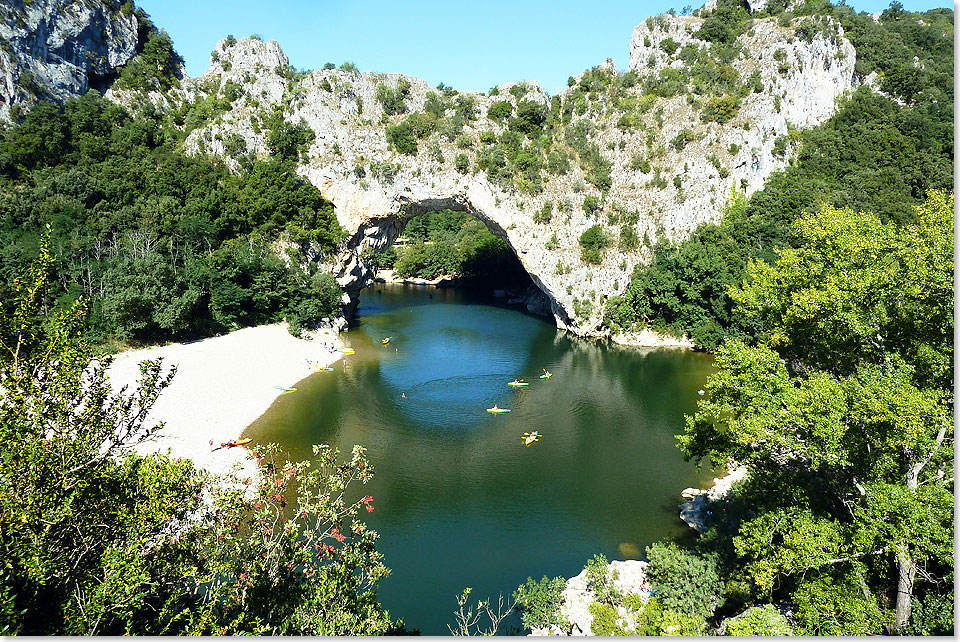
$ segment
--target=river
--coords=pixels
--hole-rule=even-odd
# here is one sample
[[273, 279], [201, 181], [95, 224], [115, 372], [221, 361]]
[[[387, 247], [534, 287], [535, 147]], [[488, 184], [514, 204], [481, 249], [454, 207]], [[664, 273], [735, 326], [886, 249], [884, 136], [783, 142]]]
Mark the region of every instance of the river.
[[[343, 338], [357, 350], [329, 372], [316, 373], [298, 384], [296, 394], [284, 395], [244, 433], [258, 441], [277, 441], [295, 458], [310, 458], [313, 443], [330, 443], [347, 453], [354, 443], [366, 446], [376, 476], [362, 491], [373, 496], [376, 510], [365, 517], [382, 536], [377, 545], [393, 573], [379, 585], [378, 598], [391, 615], [427, 635], [447, 635], [461, 590], [472, 587], [471, 598], [506, 597], [529, 576], [575, 576], [596, 552], [613, 559], [639, 558], [650, 542], [688, 531], [677, 515], [681, 489], [708, 483], [713, 473], [683, 461], [675, 439], [713, 367], [711, 356], [688, 351], [624, 349], [561, 332], [547, 322], [468, 291], [418, 286], [383, 285], [363, 291], [355, 325]], [[527, 448], [521, 442], [523, 432], [538, 430], [543, 438]], [[516, 390], [506, 384], [518, 376], [531, 384]], [[494, 416], [484, 410], [495, 404], [513, 412]], [[538, 379], [544, 368], [554, 374], [549, 380]]]

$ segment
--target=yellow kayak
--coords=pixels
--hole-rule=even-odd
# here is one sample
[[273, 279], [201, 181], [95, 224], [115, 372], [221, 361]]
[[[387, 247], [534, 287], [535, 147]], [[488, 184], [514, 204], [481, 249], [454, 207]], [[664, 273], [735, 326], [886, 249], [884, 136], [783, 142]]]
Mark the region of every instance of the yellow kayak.
[[528, 447], [539, 440], [541, 436], [538, 431], [534, 431], [530, 433], [524, 433], [522, 440], [524, 445]]
[[512, 411], [509, 409], [498, 408], [494, 407], [496, 408], [490, 408], [486, 409], [486, 411], [493, 414], [498, 414], [509, 413]]
[[341, 347], [343, 348], [337, 348], [337, 352], [338, 351], [344, 354], [349, 355], [355, 354], [355, 350], [351, 348], [345, 347]]

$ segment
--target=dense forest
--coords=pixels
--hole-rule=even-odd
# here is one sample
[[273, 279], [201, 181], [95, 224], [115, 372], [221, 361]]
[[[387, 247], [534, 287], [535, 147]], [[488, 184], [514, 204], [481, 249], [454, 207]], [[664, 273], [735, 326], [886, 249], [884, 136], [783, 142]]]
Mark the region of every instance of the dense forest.
[[238, 327], [289, 319], [293, 331], [338, 313], [341, 293], [332, 276], [300, 258], [303, 246], [330, 253], [343, 236], [330, 204], [321, 197], [318, 190], [293, 172], [302, 142], [299, 131], [278, 127], [271, 139], [275, 153], [264, 161], [245, 156], [240, 174], [233, 174], [221, 163], [207, 157], [188, 157], [179, 150], [185, 132], [172, 124], [171, 117], [146, 108], [134, 115], [93, 91], [60, 105], [40, 102], [18, 124], [0, 131], [0, 270], [3, 276], [0, 297], [8, 308], [13, 296], [8, 284], [37, 256], [39, 239], [49, 233], [57, 286], [50, 294], [52, 302], [63, 304], [84, 295], [90, 302], [88, 340], [112, 346], [201, 337]]

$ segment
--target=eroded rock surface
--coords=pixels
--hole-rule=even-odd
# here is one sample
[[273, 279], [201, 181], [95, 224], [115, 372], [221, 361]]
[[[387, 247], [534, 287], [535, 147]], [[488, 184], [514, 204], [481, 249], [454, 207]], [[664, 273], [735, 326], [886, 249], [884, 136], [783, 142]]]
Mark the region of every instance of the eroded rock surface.
[[81, 2], [70, 0], [5, 0], [0, 5], [0, 120], [10, 120], [10, 107], [30, 108], [38, 99], [49, 98], [61, 101], [71, 96], [84, 93], [102, 79], [110, 77], [136, 54], [139, 22], [130, 3], [116, 8], [96, 0]]
[[[732, 64], [743, 81], [753, 76], [757, 90], [742, 100], [737, 114], [726, 123], [704, 122], [684, 96], [660, 99], [637, 128], [619, 128], [617, 108], [601, 103], [571, 114], [569, 126], [585, 119], [591, 121], [592, 140], [612, 164], [610, 189], [604, 193], [593, 186], [575, 158], [567, 174], [544, 174], [542, 192], [529, 193], [488, 180], [487, 172], [475, 169], [483, 132], [500, 137], [506, 126], [485, 116], [492, 103], [507, 100], [516, 108], [523, 101], [557, 105], [536, 83], [525, 83], [526, 93], [519, 99], [509, 91], [518, 82], [500, 86], [494, 96], [462, 91], [455, 96], [473, 102], [476, 114], [453, 139], [437, 132], [418, 142], [417, 155], [400, 154], [387, 143], [386, 126], [403, 121], [404, 114], [386, 114], [377, 96], [378, 86], [406, 90], [405, 114], [424, 112], [430, 87], [422, 80], [410, 76], [326, 69], [300, 76], [292, 73], [279, 44], [249, 39], [219, 42], [207, 73], [188, 82], [185, 91], [199, 97], [236, 82], [244, 92], [225, 115], [191, 133], [186, 145], [189, 152], [221, 154], [231, 163], [229, 146], [240, 141], [247, 152], [267, 154], [263, 116], [279, 108], [288, 122], [309, 125], [317, 137], [298, 170], [335, 204], [339, 221], [350, 234], [334, 270], [349, 306], [356, 303], [358, 291], [373, 280], [373, 257], [392, 243], [409, 218], [441, 207], [464, 210], [480, 218], [509, 245], [548, 300], [558, 326], [586, 336], [599, 333], [605, 300], [624, 291], [634, 266], [649, 259], [650, 246], [658, 238], [682, 239], [701, 223], [718, 219], [732, 190], [756, 191], [773, 171], [786, 167], [790, 145], [774, 150], [777, 139], [822, 122], [834, 112], [836, 98], [854, 86], [855, 51], [838, 27], [818, 31], [809, 43], [794, 37], [795, 26], [780, 27], [775, 19], [758, 19], [741, 39], [743, 54]], [[659, 47], [666, 38], [709, 48], [710, 44], [696, 39], [702, 19], [664, 15], [636, 26], [631, 44], [630, 68], [640, 79], [686, 63]], [[593, 225], [601, 225], [613, 241], [598, 266], [581, 261], [580, 235]], [[616, 247], [625, 225], [648, 244], [632, 249]], [[659, 184], [648, 174], [633, 168], [635, 156], [653, 157]], [[588, 195], [603, 199], [604, 215], [585, 213], [582, 202]], [[536, 222], [533, 215], [550, 202], [554, 207], [551, 222]], [[636, 222], [615, 221], [610, 211], [635, 212]], [[694, 135], [686, 145], [670, 144], [685, 127]], [[458, 170], [454, 160], [460, 153], [468, 157], [468, 170]], [[573, 86], [559, 94], [560, 106], [573, 95]], [[612, 59], [599, 67], [616, 74]]]

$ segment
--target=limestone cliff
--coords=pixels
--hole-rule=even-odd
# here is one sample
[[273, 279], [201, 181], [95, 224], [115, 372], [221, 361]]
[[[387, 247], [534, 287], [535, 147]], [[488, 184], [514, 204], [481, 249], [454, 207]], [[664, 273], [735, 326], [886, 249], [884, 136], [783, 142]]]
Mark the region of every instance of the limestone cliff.
[[[252, 39], [219, 41], [206, 74], [186, 82], [182, 97], [197, 99], [234, 92], [229, 110], [192, 131], [186, 142], [190, 153], [214, 153], [235, 164], [231, 149], [267, 155], [266, 117], [278, 110], [289, 123], [305, 123], [317, 136], [298, 170], [335, 204], [338, 218], [350, 236], [333, 268], [349, 303], [373, 277], [371, 257], [391, 244], [410, 217], [437, 208], [463, 209], [479, 217], [512, 248], [537, 285], [549, 297], [557, 326], [587, 335], [600, 333], [605, 299], [623, 291], [636, 264], [648, 259], [650, 246], [659, 237], [681, 239], [702, 222], [717, 220], [732, 189], [753, 192], [789, 160], [791, 131], [815, 126], [833, 114], [836, 99], [854, 86], [855, 51], [838, 26], [823, 18], [798, 18], [783, 26], [774, 18], [755, 19], [738, 41], [739, 53], [729, 66], [749, 90], [729, 118], [706, 119], [703, 99], [687, 91], [671, 97], [650, 97], [665, 68], [684, 69], [689, 51], [710, 51], [711, 43], [696, 39], [704, 19], [666, 15], [649, 19], [635, 28], [630, 48], [629, 70], [634, 80], [616, 102], [577, 91], [584, 74], [552, 100], [535, 82], [511, 93], [512, 82], [487, 94], [448, 91], [447, 118], [455, 113], [454, 99], [472, 103], [476, 117], [462, 120], [462, 129], [450, 135], [438, 130], [419, 141], [417, 154], [402, 154], [388, 143], [386, 129], [425, 109], [431, 89], [422, 79], [401, 75], [328, 69], [297, 74], [277, 43]], [[542, 185], [531, 189], [492, 180], [477, 164], [485, 146], [502, 137], [508, 125], [485, 116], [492, 105], [508, 100], [514, 114], [524, 100], [565, 110], [566, 117], [550, 145], [574, 160], [567, 171], [542, 173]], [[591, 183], [587, 168], [577, 165], [569, 133], [581, 120], [589, 143], [594, 144], [610, 167], [610, 187], [602, 192]], [[581, 260], [580, 235], [594, 224], [602, 227], [613, 241], [598, 266]], [[385, 88], [404, 96], [400, 113], [386, 113], [377, 93]], [[801, 22], [819, 19], [809, 38], [794, 37]], [[549, 223], [534, 215], [552, 204], [554, 210]], [[620, 78], [611, 60], [596, 70]], [[623, 236], [646, 240], [645, 245], [616, 244]], [[583, 205], [592, 196], [600, 204], [591, 211]]]
[[111, 77], [136, 54], [140, 23], [131, 2], [116, 5], [96, 0], [85, 1], [67, 0], [5, 0], [0, 6], [0, 120], [10, 120], [12, 106], [28, 108], [39, 99], [50, 98], [58, 101], [100, 85], [100, 81]]

